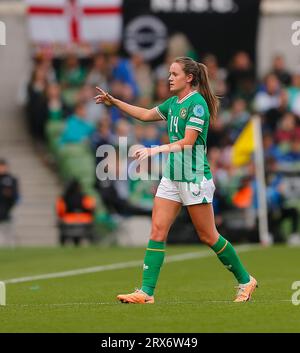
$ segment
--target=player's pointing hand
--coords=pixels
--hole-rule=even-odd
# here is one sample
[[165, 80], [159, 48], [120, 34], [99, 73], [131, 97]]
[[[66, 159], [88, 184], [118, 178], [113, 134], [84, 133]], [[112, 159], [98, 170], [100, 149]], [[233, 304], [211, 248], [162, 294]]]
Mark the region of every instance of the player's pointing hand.
[[99, 94], [94, 97], [96, 104], [106, 104], [104, 105], [109, 106], [113, 105], [113, 100], [114, 98], [106, 92], [99, 87], [96, 87], [97, 90]]

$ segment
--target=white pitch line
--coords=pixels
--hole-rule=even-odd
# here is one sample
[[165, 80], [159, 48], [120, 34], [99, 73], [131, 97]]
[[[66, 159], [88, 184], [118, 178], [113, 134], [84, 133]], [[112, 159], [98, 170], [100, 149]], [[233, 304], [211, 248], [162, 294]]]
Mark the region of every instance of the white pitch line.
[[[11, 284], [27, 282], [39, 280], [68, 277], [73, 276], [92, 273], [108, 271], [112, 270], [125, 269], [134, 267], [138, 267], [143, 265], [143, 261], [137, 260], [139, 261], [132, 261], [99, 266], [73, 270], [60, 272], [37, 275], [3, 280], [4, 284]], [[167, 256], [165, 262], [169, 263], [189, 260], [192, 259], [203, 258], [213, 256], [214, 254], [211, 250], [206, 250], [201, 252], [196, 252], [186, 253], [175, 255]], [[260, 248], [256, 245], [242, 245], [240, 246], [236, 246], [236, 248], [239, 252], [243, 252], [248, 251], [254, 248]]]
[[7, 306], [24, 307], [43, 307], [48, 306], [52, 307], [71, 306], [78, 306], [87, 305], [85, 306], [94, 305], [117, 305], [120, 303], [116, 302], [117, 303], [109, 302], [76, 302], [72, 303], [50, 303], [30, 304], [6, 304], [6, 308]]
[[[51, 303], [29, 304], [7, 304], [6, 307], [51, 307], [72, 306], [87, 306], [110, 305], [120, 305], [120, 302], [75, 302], [73, 303]], [[163, 301], [157, 302], [156, 305], [183, 305], [181, 304], [190, 305], [196, 305], [198, 306], [204, 304], [209, 304], [224, 303], [236, 305], [240, 305], [233, 302], [233, 300], [200, 300], [196, 302], [180, 301], [167, 302]], [[292, 299], [283, 299], [261, 300], [252, 300], [248, 303], [264, 304], [281, 303], [292, 303]], [[247, 305], [247, 303], [243, 303], [242, 305]]]

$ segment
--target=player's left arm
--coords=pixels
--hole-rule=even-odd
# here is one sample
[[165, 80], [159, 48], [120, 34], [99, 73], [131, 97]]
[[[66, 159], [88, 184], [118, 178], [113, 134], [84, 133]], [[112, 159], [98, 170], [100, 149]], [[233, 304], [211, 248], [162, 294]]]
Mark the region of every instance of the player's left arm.
[[135, 152], [135, 156], [138, 160], [142, 160], [148, 157], [153, 156], [159, 153], [164, 153], [179, 152], [186, 148], [190, 148], [191, 149], [195, 143], [198, 137], [199, 131], [196, 130], [191, 128], [186, 128], [184, 138], [175, 142], [169, 144], [165, 144], [160, 146], [156, 146], [151, 148], [140, 148]]
[[203, 134], [204, 127], [208, 125], [209, 119], [209, 114], [207, 106], [201, 101], [195, 103], [190, 107], [185, 130], [185, 135], [183, 139], [177, 141], [172, 143], [154, 147], [150, 148], [140, 148], [135, 152], [135, 156], [138, 160], [142, 160], [148, 157], [153, 156], [159, 153], [179, 152], [186, 148], [191, 148], [195, 143], [197, 139], [199, 134]]

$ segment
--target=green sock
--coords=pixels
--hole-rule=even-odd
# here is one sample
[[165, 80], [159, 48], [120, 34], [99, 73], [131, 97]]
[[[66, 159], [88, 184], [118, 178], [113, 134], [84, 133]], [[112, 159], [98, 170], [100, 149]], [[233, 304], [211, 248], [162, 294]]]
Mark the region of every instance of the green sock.
[[159, 275], [161, 267], [163, 263], [165, 255], [165, 242], [160, 242], [149, 240], [148, 247], [146, 250], [144, 261], [142, 286], [141, 290], [151, 296], [153, 295]]
[[236, 252], [230, 242], [229, 242], [220, 235], [218, 240], [211, 248], [217, 255], [220, 260], [225, 266], [229, 271], [233, 272], [233, 273], [237, 280], [239, 284], [244, 284], [250, 281], [250, 277], [248, 273], [242, 264]]

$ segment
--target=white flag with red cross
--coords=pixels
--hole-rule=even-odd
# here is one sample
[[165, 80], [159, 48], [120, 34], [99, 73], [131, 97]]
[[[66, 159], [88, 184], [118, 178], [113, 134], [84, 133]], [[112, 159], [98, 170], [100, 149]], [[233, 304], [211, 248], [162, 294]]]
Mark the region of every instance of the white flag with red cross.
[[29, 23], [30, 37], [33, 42], [40, 43], [100, 42], [100, 41], [111, 42], [116, 42], [120, 40], [122, 28], [122, 0], [26, 0], [27, 6], [27, 11]]

